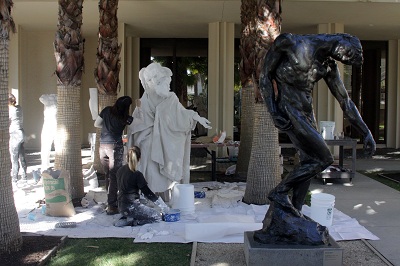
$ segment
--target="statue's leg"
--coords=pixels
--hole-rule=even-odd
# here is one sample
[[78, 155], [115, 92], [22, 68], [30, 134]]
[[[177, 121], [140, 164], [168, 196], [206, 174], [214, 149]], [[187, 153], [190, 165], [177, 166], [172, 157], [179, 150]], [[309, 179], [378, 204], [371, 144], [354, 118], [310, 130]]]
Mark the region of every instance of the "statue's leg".
[[307, 194], [311, 181], [311, 179], [308, 179], [310, 180], [304, 182], [293, 188], [292, 197], [292, 201], [293, 205], [297, 210], [301, 211], [304, 203], [305, 197], [306, 199]]
[[50, 157], [52, 142], [52, 135], [55, 127], [50, 127], [44, 123], [41, 135], [41, 170], [43, 171], [49, 168], [50, 166]]
[[[268, 196], [269, 199], [282, 206], [291, 209], [293, 213], [300, 212], [312, 178], [317, 174], [321, 172], [333, 162], [333, 158], [324, 140], [317, 130], [315, 125], [315, 121], [311, 113], [306, 113], [291, 107], [286, 108], [287, 114], [293, 125], [292, 129], [286, 132], [295, 147], [300, 153], [300, 163], [272, 190]], [[293, 188], [293, 194], [292, 201], [290, 201], [288, 194]]]
[[302, 118], [299, 123], [301, 126], [301, 130], [296, 129], [288, 133], [289, 136], [295, 146], [298, 150], [300, 157], [300, 161], [299, 166], [295, 168], [292, 172], [288, 174], [288, 178], [287, 182], [289, 186], [293, 188], [292, 202], [294, 207], [298, 210], [301, 211], [306, 196], [311, 182], [311, 179], [328, 167], [333, 161], [332, 155], [325, 141], [316, 129], [312, 123], [310, 124], [306, 122], [310, 121]]

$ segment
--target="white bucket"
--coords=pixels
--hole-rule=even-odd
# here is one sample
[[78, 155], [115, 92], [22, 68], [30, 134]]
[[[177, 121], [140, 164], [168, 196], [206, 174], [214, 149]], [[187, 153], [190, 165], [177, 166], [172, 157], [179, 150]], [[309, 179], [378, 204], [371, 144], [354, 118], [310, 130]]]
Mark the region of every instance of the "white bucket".
[[311, 213], [310, 218], [322, 225], [325, 226], [331, 226], [332, 224], [333, 216], [333, 212], [335, 200], [335, 196], [325, 193], [319, 193], [315, 194], [312, 194], [311, 199]]
[[194, 213], [195, 209], [194, 202], [194, 186], [190, 184], [176, 184], [173, 189], [172, 192], [172, 208], [175, 209], [179, 209], [183, 215], [188, 214]]
[[334, 121], [320, 121], [319, 124], [320, 131], [323, 138], [327, 140], [332, 140], [334, 139], [335, 123]]

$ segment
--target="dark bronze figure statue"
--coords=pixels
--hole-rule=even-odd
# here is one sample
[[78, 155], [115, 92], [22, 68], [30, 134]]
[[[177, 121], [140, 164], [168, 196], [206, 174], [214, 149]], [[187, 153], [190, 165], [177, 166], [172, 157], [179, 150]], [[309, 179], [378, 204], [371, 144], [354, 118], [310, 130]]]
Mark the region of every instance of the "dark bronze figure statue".
[[[276, 127], [287, 134], [300, 155], [300, 163], [269, 193], [268, 197], [271, 201], [271, 205], [264, 221], [263, 229], [255, 233], [255, 239], [260, 242], [269, 243], [305, 244], [310, 245], [326, 244], [328, 232], [326, 228], [317, 224], [302, 214], [301, 210], [312, 178], [321, 172], [333, 163], [333, 158], [327, 145], [317, 129], [312, 103], [312, 92], [315, 85], [320, 79], [324, 79], [329, 89], [340, 105], [346, 118], [363, 136], [365, 154], [372, 155], [375, 151], [376, 145], [370, 131], [362, 119], [355, 105], [350, 99], [340, 76], [336, 60], [348, 65], [361, 66], [363, 62], [362, 49], [359, 39], [348, 34], [325, 34], [307, 35], [281, 34], [275, 41], [265, 58], [263, 73], [260, 79], [260, 86], [263, 96]], [[303, 226], [312, 227], [317, 234], [316, 240], [310, 234], [310, 228], [299, 228]], [[281, 227], [287, 224], [299, 224], [296, 230]], [[291, 200], [288, 194], [290, 190], [292, 194]]]

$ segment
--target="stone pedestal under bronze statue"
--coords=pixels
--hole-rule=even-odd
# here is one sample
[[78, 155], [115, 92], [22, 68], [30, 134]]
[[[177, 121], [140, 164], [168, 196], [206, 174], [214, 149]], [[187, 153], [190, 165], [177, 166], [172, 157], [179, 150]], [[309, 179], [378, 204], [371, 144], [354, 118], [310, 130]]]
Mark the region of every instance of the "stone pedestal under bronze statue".
[[286, 208], [278, 204], [271, 203], [263, 222], [263, 229], [252, 232], [245, 232], [244, 237], [244, 250], [247, 266], [270, 265], [320, 265], [341, 266], [343, 262], [343, 250], [329, 235], [328, 229], [309, 218], [292, 210]]

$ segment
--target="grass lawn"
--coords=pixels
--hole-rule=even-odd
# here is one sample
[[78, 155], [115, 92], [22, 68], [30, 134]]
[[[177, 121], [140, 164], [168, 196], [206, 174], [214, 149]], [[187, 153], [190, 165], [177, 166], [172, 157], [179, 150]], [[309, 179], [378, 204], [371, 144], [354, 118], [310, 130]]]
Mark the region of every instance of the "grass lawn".
[[134, 265], [153, 266], [163, 265], [164, 266], [185, 266], [190, 265], [191, 254], [192, 250], [192, 244], [162, 243], [133, 243], [133, 239], [113, 238], [102, 238], [98, 239], [68, 239], [65, 244], [49, 262], [47, 265], [54, 266], [126, 266]]
[[390, 180], [379, 175], [380, 174], [385, 174], [398, 173], [398, 171], [395, 172], [391, 171], [372, 171], [374, 172], [368, 171], [357, 171], [364, 175], [369, 177], [379, 182], [399, 191], [400, 191], [400, 183]]

